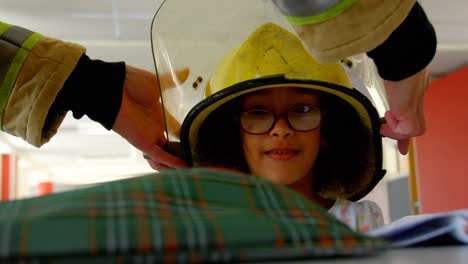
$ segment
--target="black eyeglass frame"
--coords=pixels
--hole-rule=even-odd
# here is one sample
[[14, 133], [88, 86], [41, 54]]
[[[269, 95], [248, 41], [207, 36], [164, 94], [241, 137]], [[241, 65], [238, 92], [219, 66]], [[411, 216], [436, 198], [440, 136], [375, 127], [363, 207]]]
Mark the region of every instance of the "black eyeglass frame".
[[[309, 105], [300, 105], [290, 108], [287, 112], [279, 113], [281, 114], [276, 114], [272, 111], [271, 111], [264, 109], [252, 109], [244, 111], [241, 111], [240, 115], [238, 117], [239, 124], [242, 130], [246, 133], [252, 135], [260, 135], [269, 133], [275, 126], [279, 119], [284, 119], [288, 125], [289, 128], [293, 130], [301, 132], [305, 132], [312, 131], [318, 129], [321, 125], [324, 115], [325, 111], [321, 107]], [[305, 106], [313, 108], [318, 109], [320, 118], [318, 125], [311, 129], [307, 129], [303, 130], [295, 128], [291, 123], [289, 119], [289, 115], [291, 111], [300, 107], [304, 107]], [[242, 119], [242, 114], [255, 110], [261, 110], [272, 114], [274, 118], [270, 126], [266, 131], [257, 133], [252, 133], [254, 132], [249, 131], [243, 126]]]

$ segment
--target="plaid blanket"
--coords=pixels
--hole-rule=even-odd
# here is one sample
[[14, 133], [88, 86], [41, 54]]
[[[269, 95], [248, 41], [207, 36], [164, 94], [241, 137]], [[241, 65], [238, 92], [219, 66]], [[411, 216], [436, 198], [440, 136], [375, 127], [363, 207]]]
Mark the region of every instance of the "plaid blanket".
[[323, 209], [292, 190], [255, 177], [224, 171], [208, 169], [180, 169], [165, 171], [160, 173], [106, 183], [91, 187], [34, 198], [0, 203], [0, 263], [173, 263], [238, 262], [246, 261], [277, 260], [372, 254], [388, 246], [386, 242], [351, 230]]

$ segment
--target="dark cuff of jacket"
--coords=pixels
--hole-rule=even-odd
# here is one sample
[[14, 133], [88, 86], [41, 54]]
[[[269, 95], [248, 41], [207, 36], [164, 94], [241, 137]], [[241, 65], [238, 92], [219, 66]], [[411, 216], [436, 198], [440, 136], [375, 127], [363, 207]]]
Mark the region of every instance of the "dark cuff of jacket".
[[409, 77], [424, 69], [431, 61], [435, 55], [437, 43], [436, 34], [432, 25], [429, 21], [422, 7], [416, 2], [406, 19], [403, 22], [389, 37], [385, 42], [373, 50], [367, 53], [374, 61], [377, 67], [380, 76], [385, 80], [398, 81]]
[[58, 112], [65, 111], [72, 111], [74, 118], [79, 119], [85, 115], [91, 119], [103, 125], [109, 131], [112, 127], [120, 109], [123, 93], [123, 88], [126, 70], [125, 72], [125, 62], [115, 62], [111, 63], [98, 60], [91, 60], [87, 55], [83, 55], [80, 59], [77, 65], [58, 94], [48, 114], [48, 117]]

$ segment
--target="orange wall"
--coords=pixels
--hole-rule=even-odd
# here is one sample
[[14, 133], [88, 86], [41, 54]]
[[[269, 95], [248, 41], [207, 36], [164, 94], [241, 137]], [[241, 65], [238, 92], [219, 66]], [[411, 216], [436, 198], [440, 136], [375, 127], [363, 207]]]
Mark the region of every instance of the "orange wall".
[[461, 69], [431, 83], [425, 97], [425, 107], [427, 131], [424, 135], [416, 138], [416, 162], [422, 213], [430, 213], [464, 208], [468, 208], [468, 89], [468, 65]]

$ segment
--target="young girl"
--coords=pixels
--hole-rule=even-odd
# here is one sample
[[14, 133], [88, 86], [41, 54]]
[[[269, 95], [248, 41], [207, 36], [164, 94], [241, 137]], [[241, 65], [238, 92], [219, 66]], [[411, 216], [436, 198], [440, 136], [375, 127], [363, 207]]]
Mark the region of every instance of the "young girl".
[[275, 24], [267, 23], [258, 29], [238, 48], [228, 54], [212, 75], [206, 90], [208, 97], [195, 106], [185, 119], [181, 131], [181, 143], [187, 159], [196, 166], [216, 166], [237, 170], [290, 187], [323, 207], [356, 230], [365, 231], [383, 224], [381, 211], [374, 202], [354, 202], [367, 194], [383, 176], [378, 114], [370, 102], [359, 92], [351, 87], [349, 79], [339, 64], [320, 64], [306, 51], [297, 37]]

